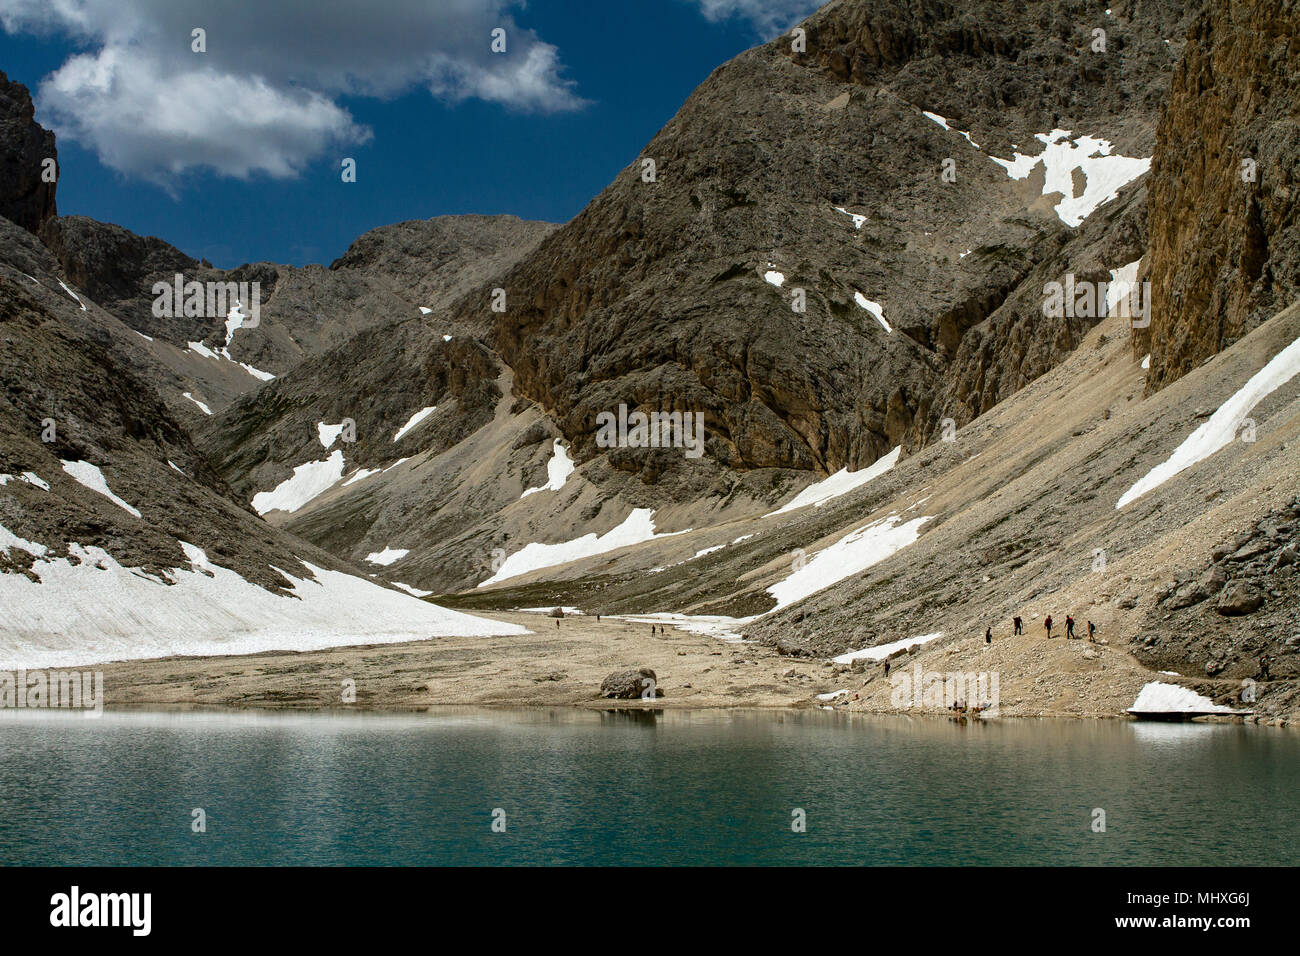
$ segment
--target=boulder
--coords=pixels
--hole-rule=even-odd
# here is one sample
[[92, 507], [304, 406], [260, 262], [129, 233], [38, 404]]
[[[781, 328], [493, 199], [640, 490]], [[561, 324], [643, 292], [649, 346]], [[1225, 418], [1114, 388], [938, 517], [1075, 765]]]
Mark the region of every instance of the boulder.
[[663, 696], [663, 691], [657, 687], [657, 677], [655, 671], [647, 667], [613, 672], [603, 680], [600, 689], [601, 696], [606, 698], [623, 699], [640, 699], [646, 690], [652, 689], [655, 697]]
[[1244, 581], [1236, 581], [1227, 585], [1223, 590], [1216, 609], [1219, 614], [1227, 616], [1238, 616], [1250, 614], [1262, 607], [1265, 602], [1264, 595], [1257, 589]]

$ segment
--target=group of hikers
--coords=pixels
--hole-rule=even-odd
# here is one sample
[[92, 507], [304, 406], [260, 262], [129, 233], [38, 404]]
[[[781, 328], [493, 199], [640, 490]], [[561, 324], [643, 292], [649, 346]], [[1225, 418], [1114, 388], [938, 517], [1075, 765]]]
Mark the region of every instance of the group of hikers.
[[[1066, 639], [1078, 639], [1075, 630], [1076, 620], [1070, 615], [1066, 617]], [[1015, 615], [1013, 619], [1013, 635], [1023, 635], [1023, 623], [1021, 617]], [[1054, 622], [1050, 614], [1043, 620], [1047, 639], [1051, 639]], [[1089, 641], [1095, 643], [1097, 627], [1088, 619], [1087, 624]], [[992, 643], [992, 632], [991, 627], [986, 629], [985, 640], [987, 645]]]

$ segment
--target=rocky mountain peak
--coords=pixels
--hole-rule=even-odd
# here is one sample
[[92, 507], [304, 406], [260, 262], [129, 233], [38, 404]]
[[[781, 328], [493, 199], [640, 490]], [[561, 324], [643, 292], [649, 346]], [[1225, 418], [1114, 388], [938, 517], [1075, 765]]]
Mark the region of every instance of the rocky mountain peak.
[[57, 177], [57, 154], [54, 134], [36, 123], [30, 93], [25, 85], [9, 80], [4, 72], [0, 70], [0, 214], [33, 233], [38, 233], [43, 225], [56, 214], [56, 181], [47, 181], [52, 172]]

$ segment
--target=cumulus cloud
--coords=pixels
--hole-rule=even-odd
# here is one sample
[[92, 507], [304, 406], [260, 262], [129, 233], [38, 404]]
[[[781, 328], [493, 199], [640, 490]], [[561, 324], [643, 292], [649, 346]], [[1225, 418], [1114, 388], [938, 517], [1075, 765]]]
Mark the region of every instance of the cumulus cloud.
[[[514, 109], [545, 113], [578, 109], [585, 105], [563, 73], [558, 49], [514, 23], [509, 11], [523, 0], [282, 0], [225, 0], [217, 6], [206, 0], [0, 0], [0, 25], [7, 31], [65, 36], [82, 49], [38, 85], [37, 107], [56, 132], [93, 150], [105, 164], [126, 174], [168, 183], [187, 170], [204, 166], [225, 175], [289, 177], [331, 146], [364, 143], [372, 134], [337, 102], [341, 96], [392, 97], [420, 87], [448, 103], [476, 98]], [[197, 27], [206, 32], [206, 53], [192, 52], [191, 35]], [[506, 53], [492, 52], [492, 30], [505, 29]]]
[[823, 4], [826, 0], [695, 0], [705, 18], [713, 22], [735, 19], [747, 21], [758, 35], [766, 41], [780, 35], [800, 22]]

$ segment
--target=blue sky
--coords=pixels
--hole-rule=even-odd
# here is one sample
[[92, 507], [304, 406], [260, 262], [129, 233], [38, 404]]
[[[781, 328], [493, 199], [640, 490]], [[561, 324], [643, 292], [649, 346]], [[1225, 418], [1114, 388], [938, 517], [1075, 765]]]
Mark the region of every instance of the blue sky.
[[[815, 0], [528, 0], [227, 0], [0, 0], [0, 68], [34, 91], [38, 120], [58, 133], [60, 215], [82, 214], [164, 239], [223, 268], [249, 261], [328, 264], [364, 231], [390, 222], [453, 213], [505, 213], [562, 223], [578, 213], [671, 117], [689, 94], [717, 65], [795, 23], [818, 5]], [[341, 158], [356, 158], [357, 182], [341, 182]], [[489, 50], [496, 25], [505, 30], [506, 54]], [[194, 53], [191, 26], [205, 29], [206, 52]]]

